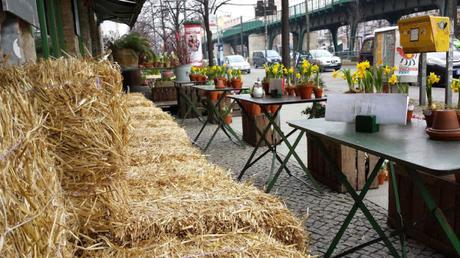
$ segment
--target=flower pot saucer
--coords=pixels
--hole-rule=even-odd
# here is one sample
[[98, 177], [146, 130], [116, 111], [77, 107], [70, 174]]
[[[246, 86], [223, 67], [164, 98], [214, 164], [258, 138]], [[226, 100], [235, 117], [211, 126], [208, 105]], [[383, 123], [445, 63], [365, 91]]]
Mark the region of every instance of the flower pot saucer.
[[429, 135], [430, 139], [444, 141], [455, 141], [460, 140], [460, 129], [442, 130], [430, 128], [426, 128], [426, 133]]

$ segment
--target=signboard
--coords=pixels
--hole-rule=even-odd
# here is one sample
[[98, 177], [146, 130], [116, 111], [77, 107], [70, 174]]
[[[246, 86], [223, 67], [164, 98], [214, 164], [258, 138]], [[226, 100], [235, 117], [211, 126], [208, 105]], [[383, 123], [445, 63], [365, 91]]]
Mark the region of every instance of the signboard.
[[8, 12], [13, 14], [32, 25], [39, 28], [39, 24], [37, 11], [36, 0], [2, 0], [2, 5], [3, 11]]
[[399, 68], [394, 73], [399, 77], [400, 82], [410, 83], [417, 82], [419, 58], [419, 54], [405, 54], [401, 45], [399, 36], [398, 27], [390, 27], [388, 28], [379, 29], [375, 31], [374, 45], [374, 65], [378, 66], [380, 65], [395, 66]]
[[185, 35], [184, 35], [188, 53], [189, 53], [190, 59], [190, 63], [194, 66], [201, 66], [203, 60], [202, 45], [201, 38], [202, 40], [201, 29], [201, 25], [199, 24], [192, 24], [188, 23], [190, 24], [184, 24], [184, 27]]
[[400, 124], [405, 125], [407, 121], [407, 113], [409, 98], [407, 95], [394, 93], [388, 94], [376, 93], [378, 94], [328, 94], [327, 106], [326, 110], [325, 119], [329, 121], [349, 122], [350, 123], [354, 122], [357, 115], [375, 115], [378, 124]]

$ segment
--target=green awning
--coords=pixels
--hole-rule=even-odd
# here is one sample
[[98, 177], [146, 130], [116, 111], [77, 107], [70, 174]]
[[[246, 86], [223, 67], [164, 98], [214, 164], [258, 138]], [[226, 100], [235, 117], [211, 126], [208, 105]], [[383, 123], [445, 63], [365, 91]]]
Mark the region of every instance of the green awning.
[[107, 20], [126, 24], [131, 27], [133, 27], [136, 21], [141, 10], [145, 0], [94, 0], [94, 5], [95, 11], [99, 21], [101, 22]]

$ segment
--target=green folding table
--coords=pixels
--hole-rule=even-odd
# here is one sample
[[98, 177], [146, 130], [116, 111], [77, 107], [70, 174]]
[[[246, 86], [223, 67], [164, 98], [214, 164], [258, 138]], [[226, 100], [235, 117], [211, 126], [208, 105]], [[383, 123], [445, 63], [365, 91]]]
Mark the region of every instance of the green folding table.
[[[289, 175], [306, 184], [303, 180], [292, 174], [287, 166], [287, 161], [285, 164], [277, 151], [277, 143], [274, 141], [268, 141], [267, 137], [270, 127], [281, 137], [281, 143], [285, 143], [288, 148], [304, 171], [306, 175], [313, 183], [318, 191], [321, 191], [318, 184], [308, 171], [306, 167], [287, 139], [297, 131], [297, 128], [285, 135], [276, 121], [276, 119], [283, 105], [306, 103], [315, 103], [328, 101], [326, 98], [302, 99], [300, 97], [290, 96], [283, 96], [279, 98], [273, 98], [268, 96], [263, 98], [254, 98], [248, 94], [242, 94], [240, 95], [232, 95], [227, 97], [235, 100], [239, 105], [244, 114], [254, 125], [256, 132], [260, 137], [254, 149], [238, 177], [238, 180], [241, 180], [247, 170], [256, 163], [264, 156], [271, 152], [272, 154], [272, 162], [269, 176], [269, 180], [266, 188], [266, 192], [270, 192], [276, 180], [271, 178], [273, 174], [275, 166], [275, 159], [282, 164], [279, 169], [279, 171], [284, 169]], [[250, 103], [259, 105], [262, 111], [269, 121], [266, 127], [262, 131], [255, 125], [255, 121], [254, 119], [245, 108], [241, 101], [245, 101]], [[254, 159], [256, 153], [262, 143], [263, 140], [268, 148], [268, 149], [259, 156]], [[275, 112], [271, 113], [268, 110], [268, 106], [272, 105], [280, 106]], [[293, 145], [297, 146], [298, 142]]]
[[[406, 257], [405, 229], [413, 225], [404, 225], [401, 214], [401, 210], [396, 179], [393, 168], [393, 162], [406, 168], [428, 208], [445, 233], [458, 255], [460, 255], [460, 243], [458, 238], [447, 221], [443, 213], [434, 200], [424, 183], [420, 178], [420, 171], [437, 176], [460, 173], [460, 159], [458, 155], [460, 151], [460, 142], [451, 141], [447, 142], [430, 140], [425, 133], [425, 121], [414, 121], [406, 126], [398, 125], [381, 125], [378, 133], [356, 133], [354, 124], [326, 121], [322, 119], [312, 119], [310, 120], [288, 121], [290, 126], [301, 131], [296, 142], [306, 134], [309, 140], [314, 142], [333, 169], [335, 175], [345, 187], [355, 202], [350, 212], [326, 252], [325, 257], [331, 257], [337, 245], [358, 209], [361, 210], [379, 236], [378, 238], [350, 249], [336, 256], [343, 256], [376, 242], [383, 241], [392, 256], [397, 257]], [[363, 202], [365, 196], [385, 160], [390, 160], [391, 183], [394, 189], [396, 209], [399, 215], [401, 228], [390, 234], [390, 236], [399, 236], [401, 247], [401, 255], [396, 249]], [[381, 157], [373, 169], [362, 191], [358, 194], [351, 185], [344, 174], [340, 171], [336, 162], [328, 152], [321, 139], [325, 139], [363, 151]], [[287, 162], [288, 157], [282, 162]]]
[[227, 93], [233, 92], [235, 93], [239, 93], [249, 88], [245, 87], [238, 89], [228, 87], [222, 88], [217, 88], [213, 85], [194, 85], [191, 87], [198, 91], [203, 91], [208, 94], [212, 92], [218, 92], [222, 93], [218, 99], [215, 103], [209, 103], [209, 109], [208, 120], [207, 118], [194, 140], [194, 144], [196, 144], [205, 127], [210, 123], [211, 114], [216, 121], [218, 126], [217, 127], [203, 150], [206, 151], [214, 139], [218, 131], [222, 130], [229, 139], [234, 143], [240, 146], [244, 146], [244, 144], [238, 136], [231, 126], [225, 123], [222, 116], [219, 112], [220, 105], [225, 98]]

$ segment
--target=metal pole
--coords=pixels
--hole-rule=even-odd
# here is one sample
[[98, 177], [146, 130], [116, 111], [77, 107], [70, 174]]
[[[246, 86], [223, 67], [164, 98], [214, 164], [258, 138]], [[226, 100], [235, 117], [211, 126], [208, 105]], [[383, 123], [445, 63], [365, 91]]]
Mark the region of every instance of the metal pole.
[[281, 19], [282, 23], [282, 61], [285, 67], [290, 67], [290, 40], [289, 19], [289, 0], [282, 0], [282, 9], [281, 11], [282, 15]]
[[450, 27], [449, 48], [447, 53], [446, 51], [446, 70], [445, 75], [446, 79], [445, 98], [445, 104], [449, 107], [452, 103], [452, 90], [450, 87], [452, 81], [453, 69], [453, 48], [454, 48], [453, 44], [454, 32], [457, 16], [457, 10], [456, 5], [457, 1], [450, 0], [446, 0], [444, 8], [444, 15], [449, 17]]
[[240, 16], [240, 43], [242, 56], [245, 57], [245, 54], [243, 42], [243, 18], [244, 17]]
[[265, 32], [264, 48], [265, 52], [265, 57], [267, 57], [267, 53], [268, 39], [268, 34], [267, 17], [266, 9], [267, 5], [267, 1], [265, 0], [264, 1], [264, 23], [265, 29], [264, 34]]
[[426, 53], [421, 53], [420, 55], [419, 68], [418, 78], [419, 86], [419, 105], [423, 106], [426, 105], [427, 100], [426, 97]]
[[308, 0], [305, 0], [305, 9], [306, 27], [306, 36], [307, 34], [306, 40], [307, 44], [306, 48], [307, 54], [310, 50], [310, 28], [309, 15]]
[[52, 42], [52, 48], [53, 56], [55, 57], [59, 57], [61, 53], [60, 49], [58, 36], [56, 26], [56, 14], [54, 2], [53, 0], [49, 1], [47, 6], [48, 10], [48, 14], [50, 34]]
[[49, 58], [49, 52], [48, 37], [47, 24], [45, 15], [45, 11], [44, 0], [37, 0], [37, 10], [39, 18], [41, 39], [41, 44], [44, 58]]
[[[59, 0], [53, 0], [54, 2], [56, 18], [56, 25], [58, 36], [59, 41], [60, 49], [66, 49], [65, 46], [65, 38], [63, 28], [61, 6], [59, 3]], [[77, 14], [74, 15], [78, 15], [78, 12]]]

